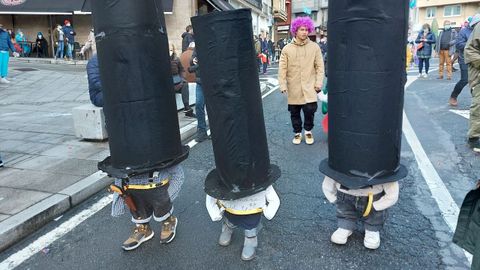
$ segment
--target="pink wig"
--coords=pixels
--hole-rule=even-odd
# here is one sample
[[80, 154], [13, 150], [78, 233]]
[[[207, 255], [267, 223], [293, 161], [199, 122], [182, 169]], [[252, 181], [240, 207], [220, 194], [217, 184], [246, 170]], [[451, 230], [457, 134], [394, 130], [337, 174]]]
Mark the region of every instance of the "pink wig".
[[301, 27], [306, 27], [310, 33], [314, 32], [314, 23], [310, 17], [298, 17], [294, 19], [291, 25], [291, 32], [294, 37], [296, 36], [296, 34], [297, 30]]

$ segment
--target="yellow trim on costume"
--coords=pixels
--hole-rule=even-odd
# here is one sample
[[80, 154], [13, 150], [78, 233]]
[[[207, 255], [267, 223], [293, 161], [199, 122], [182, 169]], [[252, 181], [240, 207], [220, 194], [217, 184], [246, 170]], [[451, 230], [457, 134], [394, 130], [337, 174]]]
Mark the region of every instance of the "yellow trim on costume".
[[130, 190], [128, 189], [135, 190], [147, 190], [156, 188], [164, 186], [169, 183], [169, 179], [167, 178], [158, 183], [153, 183], [142, 185], [125, 185], [125, 190]]
[[363, 215], [363, 217], [367, 217], [370, 213], [372, 209], [373, 203], [373, 194], [374, 193], [370, 192], [368, 194], [368, 201], [367, 206]]
[[230, 208], [227, 208], [222, 204], [218, 201], [217, 200], [217, 204], [220, 208], [224, 208], [226, 212], [227, 212], [234, 215], [249, 215], [261, 213], [263, 212], [263, 209], [261, 208], [252, 209], [248, 210], [238, 210]]

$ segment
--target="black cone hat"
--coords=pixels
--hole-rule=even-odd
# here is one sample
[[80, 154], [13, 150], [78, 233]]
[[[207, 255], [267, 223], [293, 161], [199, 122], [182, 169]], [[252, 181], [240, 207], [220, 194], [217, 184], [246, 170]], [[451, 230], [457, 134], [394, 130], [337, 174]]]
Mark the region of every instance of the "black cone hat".
[[93, 18], [96, 36], [99, 64], [104, 96], [104, 110], [109, 138], [111, 156], [98, 164], [100, 169], [117, 178], [125, 178], [132, 175], [169, 167], [182, 161], [188, 156], [188, 148], [181, 145], [177, 112], [172, 80], [167, 36], [161, 2], [157, 0], [134, 1], [128, 0], [116, 1], [92, 1]]
[[405, 64], [408, 20], [408, 0], [366, 0], [362, 1], [350, 0], [329, 0], [328, 40], [329, 107], [329, 157], [320, 164], [320, 171], [348, 188], [356, 189], [372, 185], [395, 181], [404, 178], [407, 174], [406, 168], [400, 164], [400, 157], [402, 133], [402, 117], [404, 97], [404, 87], [406, 80]]
[[195, 33], [196, 47], [202, 79], [202, 83], [209, 117], [216, 168], [210, 172], [205, 181], [205, 192], [218, 199], [236, 199], [251, 195], [266, 189], [270, 185], [281, 175], [278, 167], [270, 163], [262, 105], [262, 101], [256, 64], [251, 17], [251, 11], [247, 9], [218, 12], [192, 18], [192, 22]]

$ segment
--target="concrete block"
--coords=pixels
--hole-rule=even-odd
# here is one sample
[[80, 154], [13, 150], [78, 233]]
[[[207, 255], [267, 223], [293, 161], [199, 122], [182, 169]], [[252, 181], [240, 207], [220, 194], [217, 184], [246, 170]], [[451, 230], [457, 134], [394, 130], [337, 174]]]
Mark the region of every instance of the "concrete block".
[[[191, 105], [195, 104], [196, 98], [196, 83], [189, 83], [189, 104]], [[177, 110], [182, 110], [184, 107], [182, 99], [181, 93], [176, 93], [176, 98]]]
[[73, 108], [72, 114], [74, 123], [75, 135], [79, 138], [83, 139], [96, 140], [103, 140], [108, 138], [107, 132], [105, 124], [105, 117], [103, 112], [103, 108], [97, 107], [91, 104], [87, 104], [77, 107]]

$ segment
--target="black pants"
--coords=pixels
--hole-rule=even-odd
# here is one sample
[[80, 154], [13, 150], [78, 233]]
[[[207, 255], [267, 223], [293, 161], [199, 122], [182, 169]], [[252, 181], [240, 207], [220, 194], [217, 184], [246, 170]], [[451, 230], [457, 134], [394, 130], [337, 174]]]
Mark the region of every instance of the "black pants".
[[303, 109], [304, 119], [303, 128], [307, 131], [311, 131], [314, 126], [314, 115], [318, 107], [317, 102], [312, 103], [308, 103], [303, 105], [288, 105], [288, 109], [291, 115], [291, 120], [294, 133], [302, 133], [302, 123], [301, 112]]
[[183, 84], [179, 92], [180, 94], [181, 92], [182, 100], [182, 101], [184, 105], [184, 110], [188, 110], [190, 109], [189, 98], [189, 84], [186, 82], [181, 83]]
[[468, 66], [465, 64], [460, 64], [461, 77], [460, 81], [458, 81], [454, 88], [453, 92], [451, 93], [451, 97], [453, 98], [457, 98], [463, 89], [468, 83]]
[[169, 184], [164, 185], [164, 186], [152, 189], [142, 190], [128, 190], [129, 194], [131, 195], [137, 209], [136, 211], [130, 210], [133, 218], [131, 219], [136, 223], [145, 223], [149, 222], [153, 214], [153, 218], [157, 221], [160, 222], [168, 218], [172, 212], [173, 208], [168, 192], [168, 188]]
[[425, 63], [425, 73], [428, 74], [429, 68], [429, 64], [430, 58], [419, 58], [419, 73], [422, 73], [423, 67]]
[[261, 220], [261, 213], [248, 215], [236, 215], [225, 212], [224, 214], [225, 218], [227, 218], [230, 223], [236, 227], [239, 227], [245, 230], [251, 230], [258, 227], [259, 224]]

